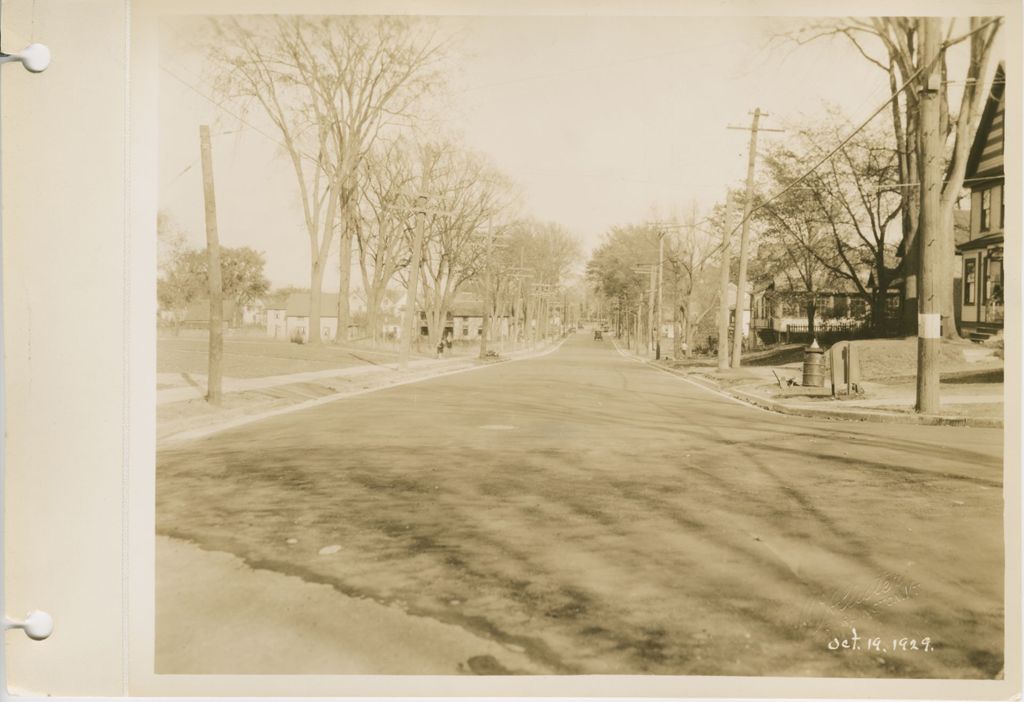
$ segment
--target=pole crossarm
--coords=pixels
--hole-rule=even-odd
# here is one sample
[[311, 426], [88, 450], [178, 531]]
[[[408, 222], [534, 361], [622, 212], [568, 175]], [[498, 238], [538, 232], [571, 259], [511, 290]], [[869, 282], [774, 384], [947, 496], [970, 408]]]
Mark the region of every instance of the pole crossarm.
[[[757, 132], [777, 132], [779, 133], [787, 131], [785, 129], [758, 127]], [[745, 126], [727, 125], [726, 129], [736, 130], [751, 131], [751, 127]], [[763, 117], [767, 116], [766, 113], [761, 113], [760, 116]]]
[[647, 222], [646, 225], [651, 228], [658, 230], [661, 235], [663, 235], [667, 232], [662, 230], [677, 229], [681, 229], [686, 227], [686, 225], [682, 223], [666, 222]]
[[413, 214], [453, 215], [457, 214], [456, 212], [431, 208], [421, 207], [414, 207], [390, 205], [386, 205], [383, 209], [387, 211], [399, 212]]

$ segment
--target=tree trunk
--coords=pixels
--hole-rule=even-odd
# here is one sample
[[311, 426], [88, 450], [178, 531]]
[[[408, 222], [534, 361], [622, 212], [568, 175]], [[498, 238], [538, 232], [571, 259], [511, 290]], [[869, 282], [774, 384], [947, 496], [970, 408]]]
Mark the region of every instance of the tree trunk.
[[940, 238], [940, 268], [938, 278], [938, 283], [940, 299], [940, 314], [943, 338], [950, 339], [960, 339], [958, 321], [955, 317], [955, 299], [954, 280], [956, 276], [955, 267], [956, 261], [955, 238], [952, 209], [942, 207], [941, 215], [942, 227]]
[[679, 360], [683, 355], [683, 351], [682, 347], [683, 339], [682, 310], [678, 300], [674, 300], [673, 309], [673, 358]]
[[808, 330], [811, 341], [815, 340], [815, 329], [816, 301], [814, 296], [810, 296], [808, 300], [806, 308], [806, 312], [808, 324]]
[[368, 333], [373, 347], [377, 347], [380, 340], [380, 325], [379, 321], [381, 304], [378, 291], [374, 290], [367, 293], [367, 307], [366, 314]]
[[337, 309], [337, 328], [335, 338], [335, 343], [342, 343], [348, 340], [348, 329], [351, 319], [349, 294], [351, 278], [352, 234], [352, 230], [346, 218], [344, 228], [340, 236], [339, 267], [339, 283]]
[[322, 262], [318, 261], [314, 261], [311, 266], [311, 285], [310, 298], [309, 321], [308, 331], [306, 343], [315, 345], [320, 343], [321, 338], [320, 329], [321, 316], [322, 282], [324, 271]]
[[880, 337], [885, 335], [886, 331], [887, 293], [887, 289], [877, 288], [872, 295], [870, 302], [871, 306], [871, 327], [874, 335]]
[[[919, 257], [917, 248], [918, 204], [909, 194], [904, 201], [905, 211], [903, 219], [903, 235], [904, 249], [901, 266], [904, 282], [904, 294], [901, 306], [901, 327], [904, 334], [910, 336], [917, 336], [917, 264]], [[907, 156], [909, 172], [915, 179], [918, 173], [916, 152], [911, 148]], [[910, 182], [905, 178], [903, 182]]]

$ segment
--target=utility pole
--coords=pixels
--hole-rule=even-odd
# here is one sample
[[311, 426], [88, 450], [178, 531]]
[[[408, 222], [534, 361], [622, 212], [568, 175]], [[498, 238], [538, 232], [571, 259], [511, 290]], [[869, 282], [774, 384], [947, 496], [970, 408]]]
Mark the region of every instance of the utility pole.
[[654, 333], [656, 290], [655, 291], [656, 281], [656, 271], [652, 265], [649, 272], [648, 314], [648, 321], [645, 347], [647, 351], [651, 351], [654, 344]]
[[[416, 217], [408, 280], [407, 292], [399, 357], [399, 368], [405, 370], [408, 365], [414, 329], [414, 319], [416, 315], [416, 306], [418, 295], [418, 282], [425, 225], [425, 212], [426, 196], [421, 195], [416, 198], [420, 206], [415, 213]], [[424, 190], [427, 184], [427, 177], [424, 173], [423, 182]]]
[[655, 344], [655, 360], [660, 360], [661, 356], [661, 339], [662, 335], [661, 330], [663, 318], [663, 306], [662, 308], [663, 295], [662, 288], [663, 288], [664, 232], [659, 233], [659, 259], [657, 275], [657, 302]]
[[753, 205], [755, 167], [757, 154], [757, 137], [759, 131], [770, 131], [779, 132], [784, 131], [779, 129], [768, 129], [759, 127], [760, 118], [770, 116], [755, 108], [750, 128], [728, 126], [729, 129], [747, 129], [751, 132], [748, 155], [748, 164], [746, 180], [746, 191], [741, 233], [739, 269], [733, 330], [734, 336], [733, 343], [732, 368], [739, 368], [741, 364], [744, 318], [743, 304], [745, 296], [749, 237], [749, 221]]
[[490, 319], [491, 319], [490, 308], [492, 301], [493, 267], [492, 269], [493, 245], [493, 226], [489, 220], [488, 224], [485, 269], [485, 291], [483, 303], [482, 325], [480, 339], [480, 343], [479, 358], [482, 360], [486, 358]]
[[938, 296], [937, 276], [941, 269], [941, 248], [940, 243], [942, 223], [940, 204], [943, 165], [942, 138], [939, 132], [940, 124], [939, 92], [941, 77], [938, 71], [940, 22], [938, 18], [924, 17], [918, 20], [920, 34], [921, 64], [919, 111], [919, 163], [921, 191], [918, 244], [919, 259], [918, 282], [918, 356], [916, 398], [916, 410], [921, 413], [938, 413], [940, 406], [940, 380], [938, 364], [941, 334], [940, 302]]
[[[633, 269], [635, 273], [648, 273], [649, 279], [647, 324], [644, 347], [646, 351], [650, 351], [654, 345], [653, 341], [654, 331], [654, 307], [656, 299], [656, 264], [645, 263], [635, 265]], [[641, 323], [643, 305], [642, 296], [638, 296], [637, 329], [637, 353], [640, 349]]]
[[635, 335], [634, 335], [637, 347], [635, 352], [640, 353], [640, 340], [643, 339], [643, 329], [640, 324], [640, 320], [643, 316], [643, 297], [637, 295], [637, 316], [636, 323], [637, 331]]
[[217, 405], [221, 404], [222, 388], [223, 321], [223, 294], [217, 221], [210, 131], [208, 125], [200, 125], [199, 129], [204, 195], [208, 266], [209, 297], [210, 309], [207, 393], [206, 399], [210, 404]]
[[727, 370], [729, 366], [728, 332], [729, 328], [728, 286], [730, 275], [730, 244], [732, 225], [732, 213], [733, 207], [732, 192], [730, 188], [727, 192], [724, 217], [722, 249], [721, 255], [720, 292], [719, 319], [718, 366], [719, 370]]
[[[489, 338], [489, 332], [493, 322], [492, 310], [498, 306], [499, 298], [495, 295], [494, 266], [493, 259], [495, 247], [501, 248], [503, 245], [501, 239], [496, 243], [494, 239], [494, 225], [490, 219], [488, 222], [486, 252], [484, 275], [485, 280], [484, 305], [482, 320], [481, 339], [479, 355], [480, 360], [486, 358]], [[513, 268], [508, 272], [516, 272], [521, 269]], [[499, 343], [501, 343], [501, 334], [499, 328]]]
[[661, 357], [661, 346], [662, 334], [661, 329], [663, 321], [663, 282], [664, 260], [664, 238], [667, 234], [669, 229], [677, 229], [683, 225], [670, 222], [649, 222], [648, 225], [655, 227], [658, 234], [659, 251], [658, 255], [657, 286], [657, 327], [655, 339], [655, 356], [658, 361]]

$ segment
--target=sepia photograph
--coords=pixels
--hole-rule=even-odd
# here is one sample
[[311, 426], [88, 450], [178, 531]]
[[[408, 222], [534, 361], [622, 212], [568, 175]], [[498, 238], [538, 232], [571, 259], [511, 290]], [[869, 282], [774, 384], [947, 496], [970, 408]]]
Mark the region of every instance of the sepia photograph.
[[1017, 34], [1003, 16], [882, 16], [431, 14], [166, 14], [159, 18], [156, 58], [156, 276], [155, 365], [155, 535], [153, 668], [156, 675], [713, 676], [874, 679], [1006, 680], [1007, 616], [1004, 469], [1004, 374], [1021, 354], [1003, 343], [1019, 331], [1019, 236], [1004, 251], [1004, 221], [1018, 223], [1019, 153], [1006, 149], [1006, 130], [1019, 146], [1019, 90]]

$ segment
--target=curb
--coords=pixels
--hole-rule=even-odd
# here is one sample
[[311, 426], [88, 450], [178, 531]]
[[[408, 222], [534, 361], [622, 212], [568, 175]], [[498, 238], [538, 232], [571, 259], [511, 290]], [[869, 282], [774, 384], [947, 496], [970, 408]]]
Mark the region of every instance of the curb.
[[[738, 389], [722, 388], [703, 378], [696, 378], [673, 369], [656, 366], [660, 369], [686, 379], [710, 390], [718, 392], [750, 405], [779, 414], [837, 421], [852, 421], [895, 424], [966, 427], [971, 428], [1004, 428], [1004, 419], [983, 417], [977, 418], [943, 416], [945, 415], [898, 413], [856, 410], [824, 409], [793, 406]], [[643, 360], [647, 365], [653, 365], [651, 361]]]
[[161, 449], [204, 438], [225, 431], [281, 415], [304, 410], [335, 402], [401, 386], [482, 369], [546, 356], [558, 350], [566, 342], [564, 338], [544, 348], [513, 357], [510, 356], [481, 362], [477, 358], [461, 359], [452, 359], [452, 364], [468, 362], [470, 364], [430, 369], [426, 372], [393, 382], [357, 390], [349, 390], [248, 415], [242, 415], [214, 424], [192, 429], [185, 429], [156, 440], [157, 449]]

